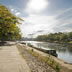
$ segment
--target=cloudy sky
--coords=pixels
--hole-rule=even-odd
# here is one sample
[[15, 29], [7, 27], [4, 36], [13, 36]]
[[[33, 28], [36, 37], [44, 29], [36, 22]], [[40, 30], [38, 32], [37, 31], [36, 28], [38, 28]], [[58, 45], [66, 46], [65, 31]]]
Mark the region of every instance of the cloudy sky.
[[30, 36], [34, 35], [35, 36], [41, 34], [45, 34], [57, 32], [64, 32], [68, 31], [66, 32], [72, 31], [72, 0], [0, 0], [0, 4], [2, 4], [8, 7], [11, 11], [13, 13], [17, 16], [18, 16], [24, 19], [24, 22], [21, 23], [23, 24], [19, 26], [22, 32], [23, 36]]

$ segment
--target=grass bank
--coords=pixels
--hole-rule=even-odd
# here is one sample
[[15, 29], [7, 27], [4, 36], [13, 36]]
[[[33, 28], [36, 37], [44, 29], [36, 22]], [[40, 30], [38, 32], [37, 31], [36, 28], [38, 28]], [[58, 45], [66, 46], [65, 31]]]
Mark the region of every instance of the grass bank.
[[35, 52], [32, 50], [24, 49], [27, 51], [31, 54], [36, 57], [42, 61], [46, 63], [50, 66], [55, 70], [57, 71], [55, 72], [60, 72], [60, 68], [59, 64], [55, 61], [54, 60], [51, 56], [46, 56], [44, 57], [40, 55], [36, 52]]
[[[24, 50], [36, 57], [41, 61], [44, 62], [54, 69], [56, 72], [60, 72], [60, 66], [50, 55], [48, 56], [42, 56], [36, 52], [32, 49], [28, 49], [24, 47], [23, 48]], [[23, 46], [18, 45], [16, 46], [21, 48]], [[23, 55], [21, 52], [19, 53], [22, 55]]]

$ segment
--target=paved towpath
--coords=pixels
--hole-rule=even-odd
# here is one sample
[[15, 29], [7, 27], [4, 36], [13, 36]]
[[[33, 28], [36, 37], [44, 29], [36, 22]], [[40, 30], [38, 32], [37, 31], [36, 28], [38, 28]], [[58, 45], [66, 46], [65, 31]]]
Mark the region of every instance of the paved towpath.
[[6, 46], [0, 46], [0, 72], [30, 72], [30, 70], [27, 64], [26, 63], [26, 62], [21, 56], [19, 53], [19, 52], [15, 45], [10, 45]]

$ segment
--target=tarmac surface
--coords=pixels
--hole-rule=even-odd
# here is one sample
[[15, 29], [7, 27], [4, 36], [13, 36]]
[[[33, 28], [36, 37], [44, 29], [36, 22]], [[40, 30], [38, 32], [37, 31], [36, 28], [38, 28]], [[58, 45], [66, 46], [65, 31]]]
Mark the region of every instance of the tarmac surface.
[[17, 50], [16, 46], [14, 42], [8, 42], [10, 43], [4, 46], [0, 46], [0, 72], [30, 72], [30, 70], [24, 58], [22, 58], [22, 57], [19, 53], [18, 48]]

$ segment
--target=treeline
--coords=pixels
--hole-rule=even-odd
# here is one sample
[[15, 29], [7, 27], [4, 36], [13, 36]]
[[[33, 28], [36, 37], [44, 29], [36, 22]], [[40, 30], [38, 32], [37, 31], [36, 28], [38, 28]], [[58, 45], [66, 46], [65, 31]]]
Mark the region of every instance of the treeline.
[[35, 40], [40, 41], [47, 41], [45, 42], [49, 41], [60, 42], [67, 42], [72, 41], [72, 32], [68, 32], [66, 33], [62, 32], [64, 33], [60, 32], [58, 33], [51, 33], [47, 35], [41, 35], [37, 36]]

